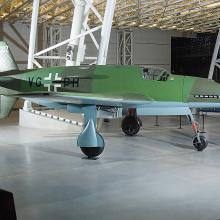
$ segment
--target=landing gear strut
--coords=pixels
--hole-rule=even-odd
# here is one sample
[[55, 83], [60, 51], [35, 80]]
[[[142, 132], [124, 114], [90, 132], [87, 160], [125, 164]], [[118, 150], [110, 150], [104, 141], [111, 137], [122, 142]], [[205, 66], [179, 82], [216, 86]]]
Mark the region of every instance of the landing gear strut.
[[199, 127], [198, 123], [196, 123], [192, 114], [190, 116], [189, 114], [192, 125], [193, 131], [195, 132], [195, 136], [193, 138], [193, 146], [199, 151], [203, 151], [208, 145], [208, 141], [206, 135], [205, 137], [205, 132], [201, 132], [199, 129]]
[[136, 109], [129, 109], [128, 115], [126, 116], [125, 117], [122, 121], [121, 126], [122, 130], [125, 134], [129, 136], [133, 136], [137, 134], [139, 132], [141, 125], [142, 127], [142, 123], [140, 119], [140, 118], [137, 117], [136, 113]]

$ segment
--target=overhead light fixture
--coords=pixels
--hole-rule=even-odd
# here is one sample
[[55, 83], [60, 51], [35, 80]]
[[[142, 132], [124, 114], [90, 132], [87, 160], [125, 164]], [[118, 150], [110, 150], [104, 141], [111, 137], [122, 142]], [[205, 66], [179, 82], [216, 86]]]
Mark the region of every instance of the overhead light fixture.
[[127, 25], [130, 26], [136, 25], [136, 22], [132, 22]]
[[60, 15], [62, 16], [58, 16], [59, 19], [62, 20], [66, 18], [67, 17]]
[[[171, 26], [164, 27], [169, 30], [176, 29], [177, 29], [177, 26], [175, 25]], [[179, 27], [178, 29], [180, 29]]]
[[155, 23], [149, 26], [150, 28], [155, 27], [158, 25]]
[[3, 17], [7, 16], [9, 14], [5, 12], [1, 14], [3, 15]]
[[147, 25], [145, 24], [140, 24], [139, 27], [143, 27]]
[[194, 30], [193, 26], [192, 28], [184, 29], [187, 31], [193, 31]]
[[213, 3], [205, 6], [207, 8], [214, 8], [220, 6], [220, 2], [215, 2], [217, 3]]
[[117, 24], [119, 25], [123, 25], [127, 22], [126, 21], [122, 21]]
[[160, 28], [166, 28], [168, 26], [164, 24], [165, 25], [161, 25]]

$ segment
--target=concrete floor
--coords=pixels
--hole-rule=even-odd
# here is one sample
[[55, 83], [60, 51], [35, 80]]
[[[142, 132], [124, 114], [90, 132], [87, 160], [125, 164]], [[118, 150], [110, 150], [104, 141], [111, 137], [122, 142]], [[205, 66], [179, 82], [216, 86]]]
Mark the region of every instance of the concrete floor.
[[210, 117], [206, 119], [207, 128], [209, 132], [210, 144], [204, 152], [196, 152], [191, 145], [191, 140], [192, 133], [189, 125], [185, 125], [183, 129], [177, 129], [178, 125], [175, 118], [160, 118], [161, 127], [154, 127], [154, 118], [146, 118], [144, 129], [135, 137], [127, 137], [120, 131], [119, 122], [111, 122], [104, 125], [103, 135], [106, 142], [106, 148], [102, 156], [97, 160], [85, 160], [75, 143], [78, 133], [55, 131], [46, 131], [19, 127], [16, 120], [2, 121], [0, 128], [0, 188], [14, 192], [18, 220], [95, 220], [111, 220], [116, 219], [125, 220], [210, 220], [220, 220], [220, 116], [218, 117]]

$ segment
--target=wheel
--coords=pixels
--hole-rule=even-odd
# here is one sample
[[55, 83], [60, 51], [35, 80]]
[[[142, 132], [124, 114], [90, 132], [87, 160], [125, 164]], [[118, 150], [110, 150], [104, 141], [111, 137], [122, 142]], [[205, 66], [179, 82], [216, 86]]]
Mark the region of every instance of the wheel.
[[105, 143], [103, 138], [97, 131], [96, 136], [97, 134], [98, 143], [99, 147], [80, 147], [82, 152], [89, 158], [94, 158], [98, 156], [104, 151]]
[[199, 151], [202, 151], [207, 147], [208, 143], [207, 138], [203, 136], [200, 136], [200, 139], [201, 143], [198, 142], [198, 139], [196, 135], [193, 139], [193, 144], [195, 148]]
[[127, 135], [130, 136], [132, 136], [138, 133], [140, 129], [141, 124], [141, 120], [139, 119], [135, 116], [126, 116], [122, 121], [121, 127], [123, 132]]
[[94, 158], [98, 156], [104, 151], [104, 147], [81, 147], [81, 151], [89, 158]]

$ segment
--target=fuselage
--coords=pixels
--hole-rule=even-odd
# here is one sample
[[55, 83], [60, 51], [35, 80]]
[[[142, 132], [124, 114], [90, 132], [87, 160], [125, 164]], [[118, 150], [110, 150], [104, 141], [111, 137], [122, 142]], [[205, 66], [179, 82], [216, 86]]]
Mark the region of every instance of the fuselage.
[[66, 67], [56, 67], [41, 69], [22, 71], [18, 74], [9, 73], [5, 76], [0, 76], [0, 87], [10, 90], [13, 95], [20, 94], [32, 94], [36, 93], [45, 94], [55, 93], [71, 95], [72, 94], [80, 94], [84, 96], [116, 97], [131, 98], [144, 101], [173, 102], [181, 102], [185, 103], [192, 102], [220, 103], [220, 85], [212, 80], [187, 76], [173, 75], [163, 69], [158, 69], [142, 68], [138, 66], [113, 66], [109, 65], [103, 66], [94, 66]]

